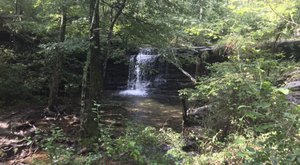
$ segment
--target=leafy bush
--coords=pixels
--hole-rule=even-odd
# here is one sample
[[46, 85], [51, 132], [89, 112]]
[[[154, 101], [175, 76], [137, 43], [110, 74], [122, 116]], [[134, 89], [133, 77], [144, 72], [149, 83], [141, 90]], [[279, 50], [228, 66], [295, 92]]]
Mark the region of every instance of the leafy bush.
[[[50, 135], [48, 135], [48, 137], [41, 141], [37, 141], [38, 139], [43, 138], [47, 135], [41, 131], [38, 130], [36, 133], [37, 133], [37, 136], [33, 139], [48, 153], [51, 163], [58, 164], [67, 164], [72, 162], [74, 154], [74, 148], [65, 145], [64, 142], [68, 141], [69, 139], [62, 131], [59, 127], [56, 127], [51, 129]], [[42, 162], [37, 162], [40, 163]]]
[[45, 68], [42, 67], [45, 65], [45, 58], [37, 55], [30, 52], [26, 52], [26, 51], [22, 53], [13, 51], [12, 49], [4, 48], [0, 46], [0, 67], [1, 71], [0, 76], [0, 100], [0, 104], [7, 105], [13, 104], [17, 101], [30, 101], [33, 99], [33, 95], [45, 94], [44, 88], [47, 88], [47, 83], [48, 77], [46, 73], [47, 72]]
[[107, 156], [115, 160], [129, 161], [137, 162], [143, 164], [168, 164], [173, 161], [167, 157], [161, 156], [165, 154], [161, 148], [163, 141], [159, 137], [159, 133], [152, 127], [145, 127], [129, 124], [126, 129], [125, 135], [119, 137], [116, 139], [106, 139], [103, 144], [106, 151]]
[[15, 103], [18, 100], [30, 97], [28, 90], [25, 86], [23, 77], [24, 73], [24, 66], [20, 65], [13, 65], [13, 66], [6, 64], [0, 64], [0, 71], [1, 69], [0, 76], [0, 105], [6, 105]]
[[[216, 151], [210, 150], [205, 157], [203, 154], [201, 160], [211, 160], [207, 155], [218, 154], [231, 154], [231, 159], [225, 159], [224, 155], [217, 161], [226, 162], [233, 162], [237, 163], [242, 162], [255, 163], [259, 162], [284, 164], [289, 163], [296, 163], [299, 154], [296, 146], [300, 146], [299, 135], [299, 120], [300, 114], [299, 107], [287, 101], [286, 96], [289, 92], [288, 89], [277, 87], [273, 85], [280, 74], [289, 67], [284, 66], [274, 60], [270, 59], [266, 60], [261, 58], [255, 60], [247, 59], [242, 61], [233, 57], [231, 61], [225, 63], [212, 65], [212, 73], [211, 77], [201, 78], [195, 89], [183, 90], [180, 93], [187, 96], [192, 103], [196, 106], [210, 105], [210, 112], [203, 117], [201, 122], [206, 129], [209, 137], [216, 136], [217, 140], [222, 143], [225, 142], [224, 149], [215, 147]], [[243, 139], [244, 143], [236, 142], [236, 139]], [[237, 160], [235, 156], [239, 155]]]

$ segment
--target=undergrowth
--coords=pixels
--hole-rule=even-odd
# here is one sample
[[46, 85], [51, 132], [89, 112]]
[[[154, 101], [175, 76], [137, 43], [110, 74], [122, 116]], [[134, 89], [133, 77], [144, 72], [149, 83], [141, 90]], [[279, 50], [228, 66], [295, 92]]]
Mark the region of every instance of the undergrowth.
[[[201, 128], [201, 133], [176, 133], [172, 129], [147, 127], [128, 122], [121, 135], [113, 135], [114, 127], [99, 123], [98, 136], [85, 144], [91, 149], [88, 153], [78, 156], [74, 148], [62, 147], [60, 142], [65, 138], [59, 130], [52, 131], [51, 136], [44, 141], [42, 146], [49, 154], [53, 163], [62, 164], [102, 164], [107, 164], [107, 161], [129, 164], [247, 164], [300, 164], [300, 106], [288, 101], [287, 96], [291, 91], [278, 81], [284, 73], [292, 70], [298, 64], [291, 62], [284, 62], [270, 58], [243, 58], [232, 57], [230, 61], [211, 65], [211, 77], [200, 78], [195, 88], [182, 90], [181, 94], [188, 98], [189, 102], [195, 106], [211, 105], [210, 111], [203, 117], [198, 119], [201, 126], [193, 130], [195, 132]], [[191, 140], [196, 149], [189, 151], [183, 151]], [[97, 120], [101, 121], [101, 115], [96, 113]]]

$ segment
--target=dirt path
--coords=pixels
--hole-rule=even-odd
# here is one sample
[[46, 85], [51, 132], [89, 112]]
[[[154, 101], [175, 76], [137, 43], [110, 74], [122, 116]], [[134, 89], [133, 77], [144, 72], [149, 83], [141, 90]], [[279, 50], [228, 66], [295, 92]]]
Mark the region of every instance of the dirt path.
[[9, 108], [2, 112], [0, 118], [0, 162], [7, 162], [7, 164], [16, 164], [18, 163], [10, 162], [8, 163], [7, 161], [16, 159], [20, 159], [24, 158], [33, 152], [35, 148], [29, 144], [27, 144], [25, 138], [33, 135], [36, 129], [35, 122], [41, 118], [41, 112], [38, 107], [32, 108], [22, 108], [20, 111], [20, 107], [15, 107], [13, 108]]
[[1, 113], [0, 118], [0, 164], [7, 164], [11, 165], [16, 164], [31, 164], [34, 159], [48, 159], [47, 154], [41, 151], [41, 149], [34, 142], [29, 140], [33, 138], [36, 134], [36, 130], [41, 130], [45, 132], [50, 132], [51, 128], [55, 126], [61, 127], [68, 135], [72, 134], [76, 137], [77, 132], [71, 130], [78, 130], [79, 126], [79, 119], [74, 115], [67, 115], [59, 117], [46, 117], [43, 113], [43, 107], [36, 107], [32, 106], [27, 108], [23, 107], [16, 107], [11, 109], [7, 109]]

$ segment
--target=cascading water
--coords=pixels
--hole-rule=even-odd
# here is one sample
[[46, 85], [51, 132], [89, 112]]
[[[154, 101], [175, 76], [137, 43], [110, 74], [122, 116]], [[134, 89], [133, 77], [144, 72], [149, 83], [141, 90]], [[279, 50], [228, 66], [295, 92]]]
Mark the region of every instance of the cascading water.
[[147, 96], [149, 91], [150, 86], [151, 88], [153, 77], [154, 79], [153, 73], [155, 73], [155, 64], [159, 56], [153, 53], [153, 49], [149, 48], [144, 48], [142, 49], [141, 49], [138, 55], [135, 55], [130, 58], [130, 66], [129, 75], [128, 79], [127, 90], [123, 91], [120, 92], [121, 95], [128, 95], [143, 96]]

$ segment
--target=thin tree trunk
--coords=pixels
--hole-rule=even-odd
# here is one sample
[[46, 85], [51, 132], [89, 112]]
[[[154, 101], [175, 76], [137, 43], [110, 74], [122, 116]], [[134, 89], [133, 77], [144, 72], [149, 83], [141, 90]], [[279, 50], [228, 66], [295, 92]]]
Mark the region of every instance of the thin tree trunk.
[[196, 66], [195, 71], [195, 77], [199, 77], [201, 75], [200, 71], [201, 73], [201, 62], [202, 64], [201, 56], [200, 58], [198, 54], [196, 58], [196, 63], [195, 68]]
[[19, 6], [18, 2], [19, 4], [18, 0], [15, 0], [14, 4], [15, 2], [15, 15], [18, 15], [19, 13]]
[[278, 45], [278, 42], [282, 34], [283, 33], [278, 33], [275, 38], [275, 40], [273, 46], [273, 50], [275, 51]]
[[102, 91], [103, 83], [102, 72], [103, 60], [101, 55], [100, 46], [99, 22], [99, 0], [96, 0], [94, 8], [94, 15], [92, 18], [92, 25], [91, 23], [92, 28], [90, 30], [91, 37], [90, 38], [90, 52], [91, 57], [90, 68], [90, 87], [89, 89], [90, 99], [96, 101], [100, 101], [102, 96]]
[[184, 96], [183, 98], [181, 98], [182, 107], [182, 111], [183, 125], [186, 126], [187, 126], [188, 122], [187, 117], [187, 111], [188, 109], [186, 99]]
[[82, 85], [81, 98], [81, 118], [80, 116], [81, 130], [82, 134], [84, 137], [85, 129], [85, 125], [87, 118], [87, 113], [86, 113], [88, 97], [87, 99], [87, 89], [88, 89], [87, 85], [88, 77], [90, 62], [90, 51], [87, 55], [87, 57], [84, 68], [83, 69]]
[[204, 53], [208, 53], [207, 52], [203, 52], [199, 55], [197, 55], [196, 60], [196, 68], [195, 75], [196, 79], [198, 77], [204, 76], [203, 75], [207, 74], [207, 70], [205, 65], [203, 57], [202, 57]]
[[104, 63], [103, 68], [103, 75], [104, 79], [106, 77], [106, 73], [107, 63], [109, 56], [112, 52], [112, 44], [113, 30], [118, 19], [122, 13], [122, 12], [126, 5], [126, 1], [128, 0], [123, 0], [119, 6], [120, 6], [117, 11], [115, 15], [113, 17], [113, 9], [110, 10], [112, 10], [111, 13], [111, 17], [109, 30], [107, 36], [107, 46]]
[[[48, 101], [48, 109], [53, 112], [58, 112], [58, 107], [57, 109], [58, 101], [58, 95], [59, 87], [61, 80], [62, 72], [62, 68], [64, 57], [63, 52], [62, 52], [59, 50], [56, 51], [57, 54], [55, 55], [54, 64], [53, 73], [51, 81], [50, 90]], [[62, 7], [61, 12], [60, 32], [60, 39], [59, 37], [60, 42], [64, 42], [65, 38], [66, 28], [66, 11], [65, 7]]]
[[103, 79], [102, 68], [103, 70], [103, 61], [100, 50], [100, 46], [99, 23], [99, 0], [91, 0], [90, 3], [90, 50], [87, 58], [86, 65], [84, 69], [82, 85], [81, 108], [81, 131], [83, 137], [91, 137], [97, 135], [97, 122], [94, 120], [95, 116], [92, 110], [95, 102], [99, 103], [102, 99]]
[[[14, 2], [15, 8], [15, 15], [22, 15], [23, 12], [22, 9], [21, 5], [19, 0], [15, 0]], [[21, 17], [20, 18], [21, 20]]]

